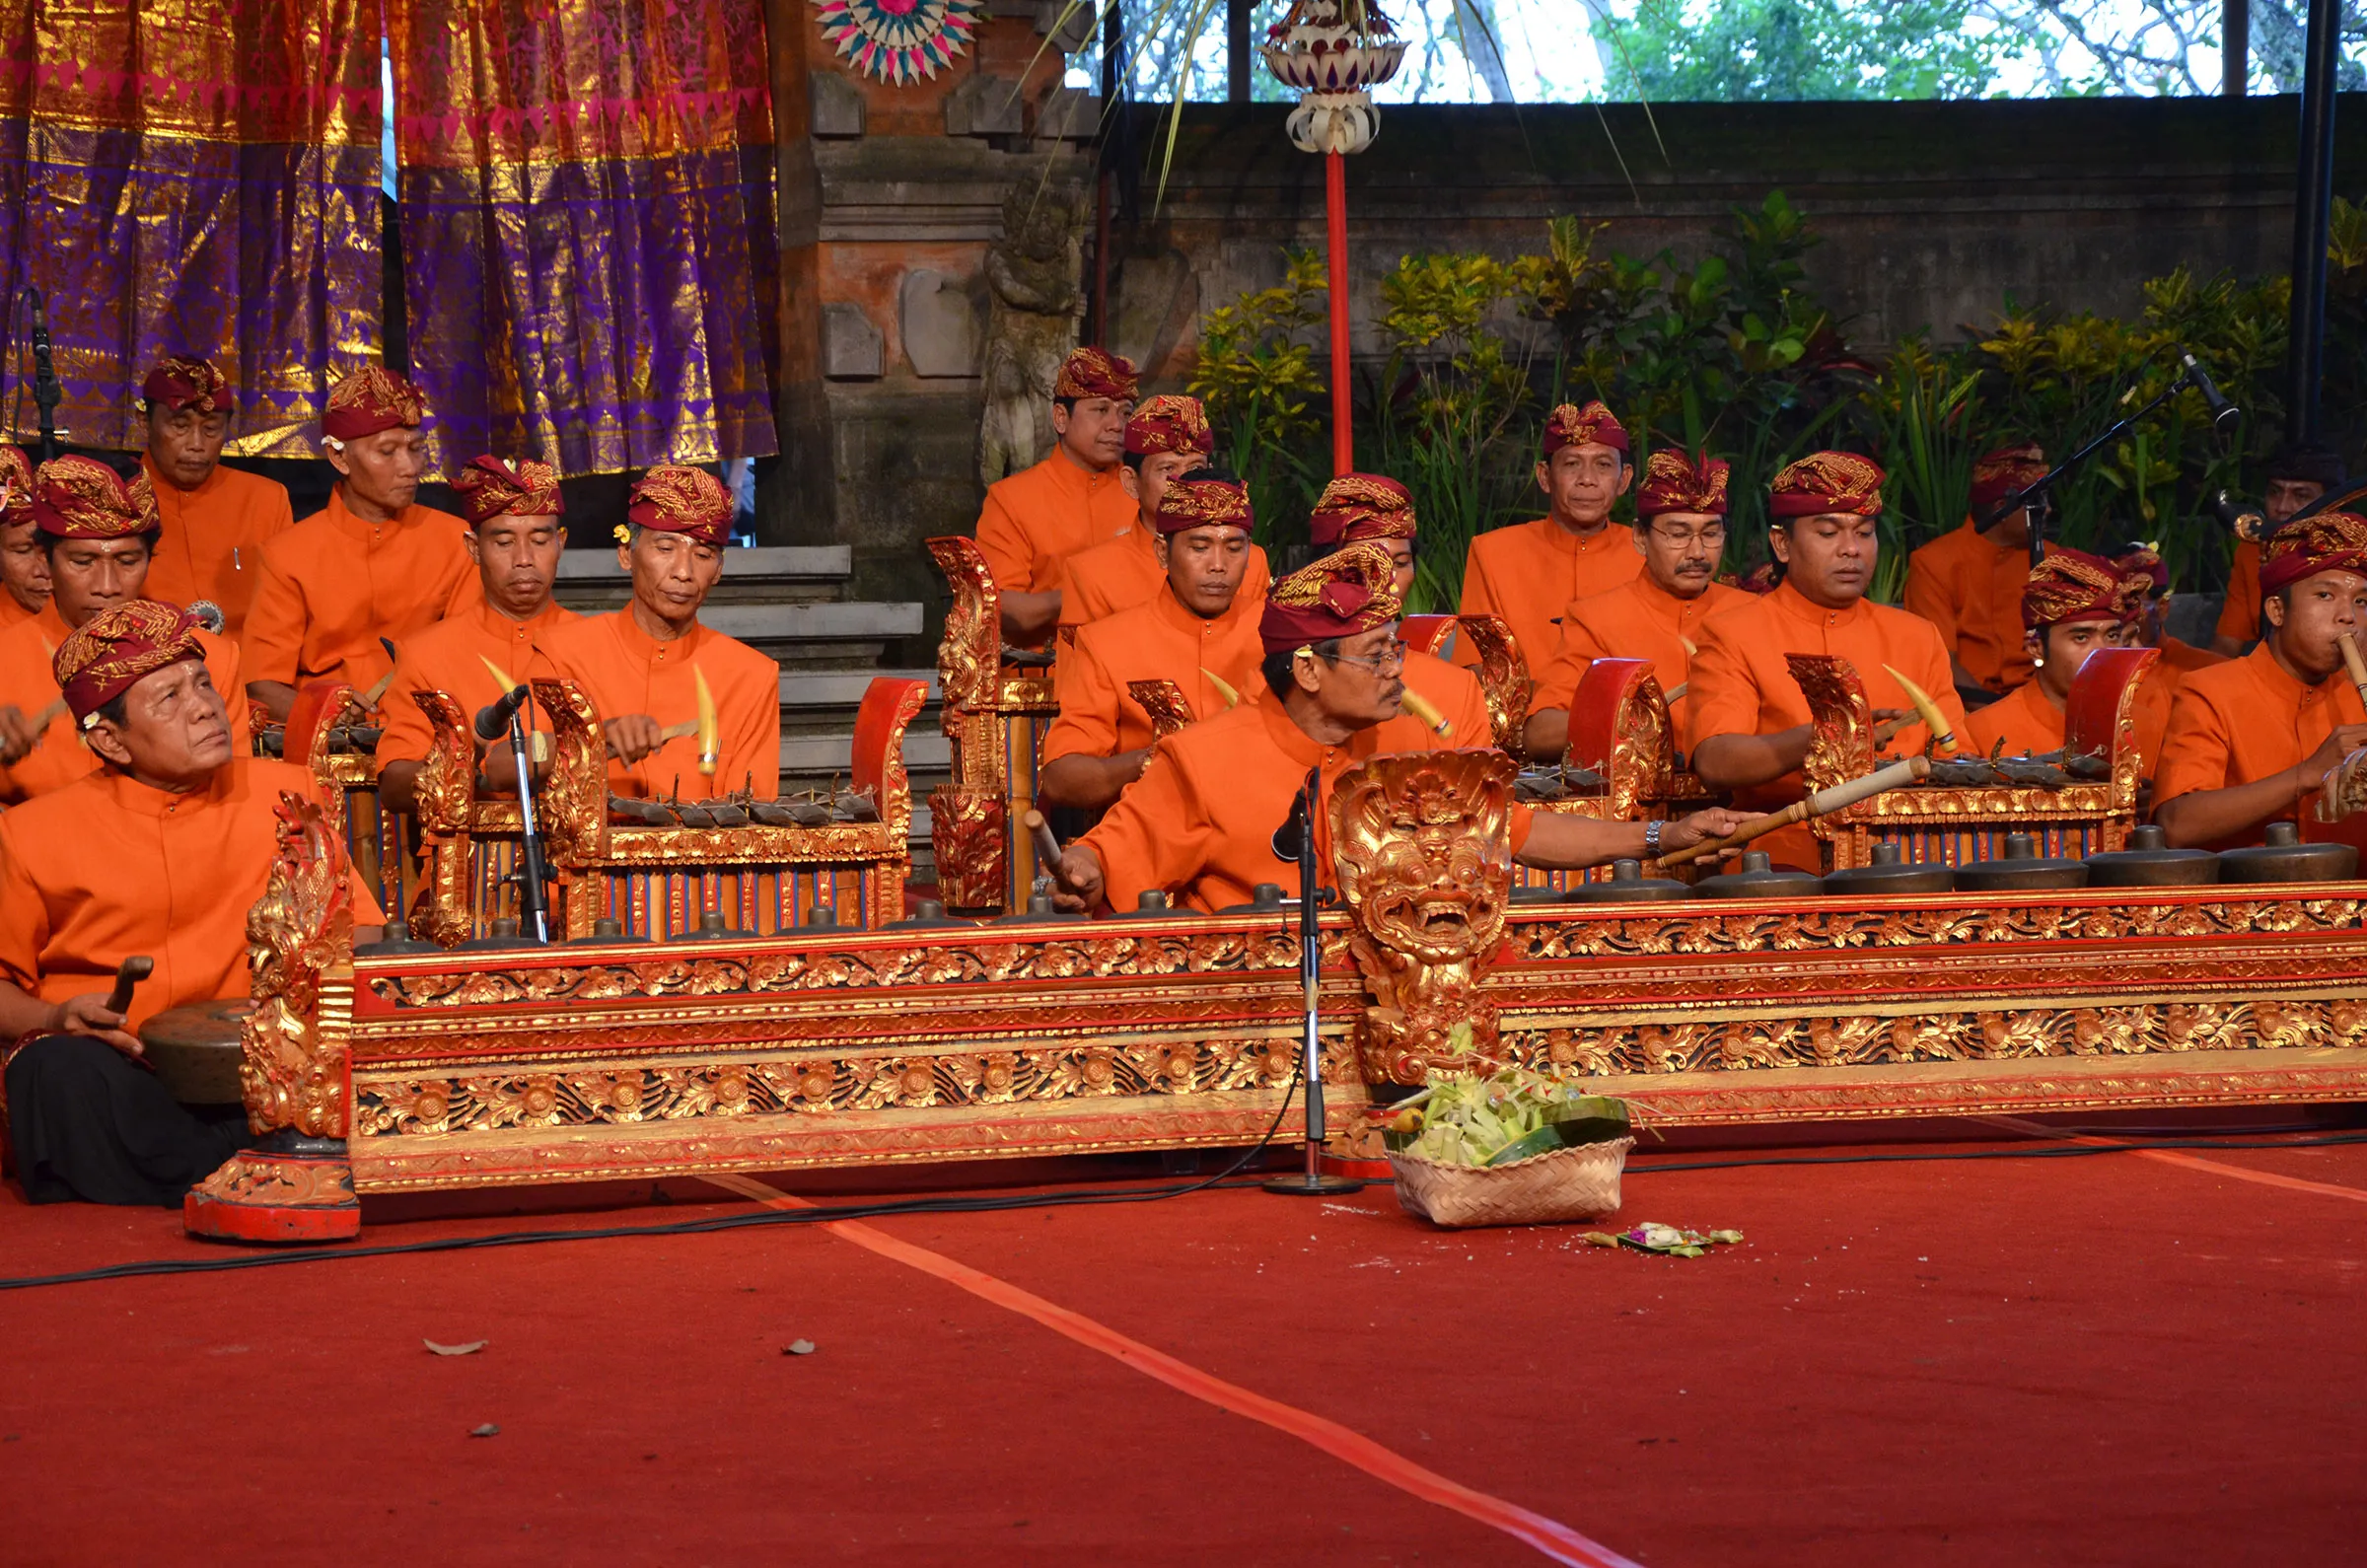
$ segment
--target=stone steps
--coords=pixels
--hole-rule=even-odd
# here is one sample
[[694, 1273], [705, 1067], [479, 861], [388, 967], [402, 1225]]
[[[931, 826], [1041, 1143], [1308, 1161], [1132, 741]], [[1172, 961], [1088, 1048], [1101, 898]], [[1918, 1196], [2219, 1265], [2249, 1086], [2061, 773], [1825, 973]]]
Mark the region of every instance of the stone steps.
[[[798, 546], [733, 549], [726, 552], [723, 577], [710, 597], [710, 606], [753, 604], [764, 605], [841, 600], [851, 569], [851, 550], [846, 546]], [[555, 595], [566, 606], [581, 610], [616, 608], [629, 600], [629, 582], [612, 549], [592, 547], [567, 550], [561, 557]]]

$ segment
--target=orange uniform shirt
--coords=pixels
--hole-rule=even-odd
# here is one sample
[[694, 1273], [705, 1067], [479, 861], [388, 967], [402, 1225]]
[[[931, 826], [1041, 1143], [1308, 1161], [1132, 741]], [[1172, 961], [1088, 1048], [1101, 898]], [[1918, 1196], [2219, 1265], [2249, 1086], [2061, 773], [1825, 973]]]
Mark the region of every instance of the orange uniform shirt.
[[[61, 697], [54, 676], [53, 653], [69, 633], [53, 603], [37, 615], [0, 632], [0, 705], [16, 705], [30, 720]], [[102, 768], [101, 760], [84, 743], [70, 715], [61, 706], [35, 748], [11, 766], [0, 767], [0, 805], [13, 805], [56, 791]], [[250, 744], [249, 705], [242, 682], [240, 649], [226, 638], [199, 631], [208, 674], [224, 701], [234, 749], [244, 754]]]
[[1974, 531], [1971, 518], [1958, 529], [1911, 552], [1902, 600], [1904, 609], [1934, 624], [1958, 662], [1986, 688], [2003, 693], [2029, 679], [2034, 668], [2025, 648], [2020, 605], [2031, 567], [2027, 545], [2001, 545]]
[[2253, 542], [2238, 540], [2234, 547], [2229, 582], [2214, 634], [2241, 642], [2256, 642], [2260, 636], [2260, 606], [2262, 596], [2259, 584], [2260, 547]]
[[[1161, 744], [1144, 772], [1081, 842], [1093, 848], [1105, 867], [1106, 897], [1114, 910], [1130, 911], [1143, 891], [1166, 890], [1177, 906], [1213, 911], [1250, 900], [1258, 883], [1275, 883], [1290, 897], [1299, 892], [1297, 862], [1276, 859], [1271, 843], [1309, 770], [1320, 765], [1325, 794], [1345, 768], [1372, 755], [1453, 748], [1458, 741], [1442, 742], [1405, 715], [1356, 734], [1345, 747], [1324, 747], [1301, 731], [1271, 694], [1191, 726]], [[1526, 839], [1531, 819], [1526, 808], [1515, 806], [1513, 842], [1516, 850]], [[1483, 704], [1476, 733], [1464, 729], [1464, 716], [1455, 715], [1458, 737], [1485, 733]]]
[[[1071, 556], [1063, 565], [1059, 585], [1061, 599], [1058, 625], [1077, 628], [1150, 602], [1166, 585], [1166, 571], [1156, 554], [1156, 533], [1137, 525], [1131, 532]], [[1253, 544], [1239, 595], [1262, 600], [1272, 579], [1264, 550]]]
[[[276, 850], [275, 809], [282, 791], [312, 795], [313, 783], [304, 768], [276, 760], [239, 757], [218, 771], [208, 788], [180, 796], [157, 790], [108, 769], [0, 816], [0, 977], [49, 1003], [110, 987], [120, 960], [137, 954], [154, 958], [156, 970], [133, 992], [129, 1028], [171, 1007], [250, 994], [247, 924], [250, 908], [264, 891]], [[350, 878], [357, 925], [380, 925], [384, 917], [365, 885]]]
[[699, 773], [696, 735], [679, 737], [630, 767], [610, 761], [610, 788], [619, 796], [697, 800], [752, 787], [758, 800], [778, 797], [780, 754], [779, 665], [765, 654], [702, 625], [694, 625], [687, 636], [670, 643], [659, 643], [637, 624], [630, 605], [617, 611], [576, 619], [549, 632], [541, 645], [565, 677], [578, 682], [590, 695], [602, 719], [644, 714], [666, 727], [697, 718], [696, 673], [704, 673], [718, 715], [719, 762], [712, 780]]
[[[1988, 756], [2002, 739], [2004, 755], [2042, 754], [2062, 748], [2067, 743], [2067, 712], [2054, 708], [2034, 678], [1995, 702], [1969, 713], [1962, 739], [1965, 750]], [[2159, 662], [2139, 682], [2131, 708], [2141, 777], [2150, 777], [2157, 761], [2172, 697], [2183, 676]]]
[[186, 606], [199, 599], [212, 602], [223, 610], [226, 635], [239, 638], [263, 575], [263, 544], [294, 526], [287, 490], [276, 481], [220, 465], [194, 490], [182, 491], [167, 480], [143, 458], [155, 491], [163, 530], [149, 568], [147, 597]]
[[[1642, 572], [1642, 559], [1629, 529], [1609, 523], [1591, 535], [1579, 535], [1548, 518], [1483, 533], [1470, 543], [1460, 606], [1462, 613], [1491, 613], [1504, 620], [1533, 673], [1551, 661], [1559, 644], [1558, 618], [1567, 605], [1621, 587]], [[1457, 662], [1476, 660], [1473, 653]]]
[[251, 606], [242, 641], [248, 679], [301, 685], [318, 678], [334, 678], [366, 691], [392, 669], [379, 638], [391, 638], [397, 646], [435, 622], [481, 602], [479, 576], [463, 543], [466, 526], [455, 516], [414, 504], [386, 525], [363, 522], [347, 509], [341, 484], [324, 508], [264, 545], [262, 581]]
[[0, 590], [0, 632], [32, 618], [36, 613], [26, 609], [6, 590]]
[[974, 535], [998, 588], [1010, 592], [1050, 592], [1059, 588], [1061, 565], [1070, 557], [1129, 531], [1139, 516], [1139, 503], [1123, 489], [1118, 465], [1097, 472], [1082, 467], [1057, 447], [1040, 463], [989, 485]]
[[[1731, 587], [1714, 583], [1694, 599], [1682, 599], [1661, 588], [1647, 573], [1640, 573], [1620, 588], [1570, 603], [1562, 611], [1557, 652], [1542, 673], [1531, 710], [1568, 709], [1588, 667], [1598, 658], [1639, 658], [1651, 660], [1665, 695], [1689, 684], [1691, 656], [1686, 651], [1686, 641], [1698, 646], [1704, 619], [1721, 608], [1753, 597]], [[1669, 703], [1677, 732], [1683, 735], [1690, 698], [1689, 690]]]
[[[2174, 696], [2155, 776], [2155, 806], [2194, 791], [2220, 789], [2255, 782], [2292, 767], [2316, 751], [2337, 726], [2367, 722], [2357, 691], [2340, 670], [2318, 685], [2308, 687], [2278, 665], [2264, 642], [2243, 658], [2186, 676]], [[2298, 820], [2305, 840], [2341, 840], [2367, 848], [2367, 818], [2353, 817], [2333, 825], [2317, 822], [2307, 799], [2278, 817]]]
[[[426, 690], [442, 690], [471, 712], [503, 696], [485, 663], [489, 661], [518, 682], [558, 677], [560, 669], [542, 645], [554, 631], [582, 617], [553, 603], [528, 622], [515, 621], [481, 600], [478, 605], [440, 622], [399, 645], [400, 655], [382, 709], [386, 723], [376, 753], [379, 763], [425, 759], [432, 741], [432, 728], [410, 693]], [[530, 715], [530, 727], [546, 728]]]
[[1156, 598], [1080, 629], [1074, 646], [1060, 656], [1054, 670], [1059, 712], [1040, 748], [1043, 762], [1074, 754], [1108, 758], [1151, 745], [1154, 735], [1149, 713], [1127, 693], [1130, 680], [1157, 678], [1173, 680], [1181, 689], [1196, 721], [1211, 719], [1229, 706], [1205, 672], [1211, 672], [1246, 699], [1261, 686], [1259, 622], [1264, 600], [1239, 593], [1225, 615], [1205, 620], [1180, 605], [1163, 580]]
[[[1811, 722], [1810, 708], [1784, 658], [1789, 653], [1831, 655], [1852, 664], [1874, 709], [1910, 709], [1910, 701], [1884, 666], [1896, 668], [1933, 698], [1962, 742], [1968, 722], [1949, 677], [1947, 653], [1934, 626], [1916, 615], [1862, 600], [1845, 610], [1829, 610], [1808, 601], [1787, 581], [1768, 594], [1728, 606], [1706, 621], [1690, 671], [1688, 750], [1719, 735], [1770, 735]], [[1779, 830], [1757, 841], [1776, 861], [1814, 871], [1823, 869], [1815, 839], [1805, 824]], [[1736, 792], [1736, 809], [1762, 812], [1788, 804], [1806, 793], [1801, 775], [1795, 771], [1767, 784]], [[1919, 752], [1929, 739], [1925, 727], [1917, 723], [1904, 728], [1887, 750], [1900, 756]]]

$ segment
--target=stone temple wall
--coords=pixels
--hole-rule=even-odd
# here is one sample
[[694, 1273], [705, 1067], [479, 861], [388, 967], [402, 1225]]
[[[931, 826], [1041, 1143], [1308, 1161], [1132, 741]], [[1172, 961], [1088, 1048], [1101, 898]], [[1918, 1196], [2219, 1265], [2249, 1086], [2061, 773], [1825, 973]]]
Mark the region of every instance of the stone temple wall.
[[[1987, 325], [2005, 298], [2130, 314], [2142, 280], [2176, 268], [2281, 271], [2289, 253], [2296, 99], [1659, 106], [1386, 108], [1377, 144], [1348, 164], [1352, 300], [1359, 354], [1379, 352], [1369, 332], [1378, 279], [1406, 252], [1542, 249], [1546, 219], [1567, 212], [1610, 224], [1604, 244], [1627, 251], [1696, 254], [1727, 212], [1781, 186], [1826, 236], [1810, 270], [1855, 344], [1878, 348], [1905, 332]], [[822, 39], [810, 6], [778, 0], [772, 29], [783, 255], [782, 460], [764, 474], [758, 505], [766, 542], [850, 543], [863, 596], [942, 600], [920, 539], [973, 527], [982, 486], [976, 465], [982, 364], [995, 318], [987, 262], [1013, 193], [1092, 184], [1090, 137], [1099, 101], [1058, 86], [1059, 55], [1041, 34], [1060, 6], [1001, 16], [934, 82], [892, 88], [846, 74]], [[1322, 241], [1321, 163], [1288, 145], [1283, 107], [1206, 105], [1185, 109], [1163, 191], [1155, 165], [1141, 179], [1135, 221], [1113, 216], [1109, 335], [1163, 390], [1181, 389], [1201, 311], [1280, 278], [1282, 246]], [[2336, 188], [2367, 194], [2367, 101], [2343, 99]], [[1139, 108], [1131, 140], [1149, 156], [1166, 138], [1158, 111]], [[1083, 282], [1090, 287], [1091, 214], [1085, 215]]]

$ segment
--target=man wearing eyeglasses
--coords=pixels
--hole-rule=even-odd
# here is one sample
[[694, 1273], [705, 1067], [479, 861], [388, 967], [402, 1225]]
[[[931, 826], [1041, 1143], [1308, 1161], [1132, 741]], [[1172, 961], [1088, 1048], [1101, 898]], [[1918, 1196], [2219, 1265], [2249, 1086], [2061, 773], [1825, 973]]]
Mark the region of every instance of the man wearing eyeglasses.
[[[1311, 772], [1326, 792], [1345, 769], [1376, 754], [1426, 750], [1484, 738], [1484, 726], [1444, 742], [1400, 709], [1405, 689], [1405, 648], [1396, 633], [1400, 602], [1390, 552], [1377, 542], [1359, 540], [1275, 583], [1258, 625], [1268, 693], [1163, 740], [1145, 770], [1097, 826], [1065, 851], [1056, 869], [1056, 899], [1065, 909], [1133, 908], [1144, 891], [1165, 891], [1178, 906], [1213, 911], [1250, 900], [1257, 884], [1272, 883], [1297, 895], [1297, 867], [1276, 857], [1273, 838]], [[1674, 822], [1604, 822], [1514, 807], [1511, 851], [1524, 864], [1572, 868], [1685, 846], [1731, 831], [1743, 819], [1716, 809]]]
[[1642, 658], [1652, 662], [1679, 735], [1685, 734], [1691, 658], [1704, 620], [1723, 606], [1748, 601], [1749, 595], [1713, 581], [1725, 543], [1729, 465], [1722, 461], [1663, 449], [1652, 454], [1637, 495], [1633, 540], [1644, 570], [1620, 588], [1573, 601], [1562, 612], [1558, 651], [1542, 673], [1524, 737], [1529, 755], [1540, 760], [1561, 756], [1568, 743], [1569, 710], [1579, 683], [1594, 659]]

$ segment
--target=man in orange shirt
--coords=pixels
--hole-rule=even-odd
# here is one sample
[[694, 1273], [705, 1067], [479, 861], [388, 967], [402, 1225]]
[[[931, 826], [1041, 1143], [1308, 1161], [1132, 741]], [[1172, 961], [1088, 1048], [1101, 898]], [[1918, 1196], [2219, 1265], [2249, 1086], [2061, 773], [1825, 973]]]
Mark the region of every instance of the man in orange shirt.
[[1689, 695], [1690, 664], [1706, 616], [1749, 596], [1713, 581], [1726, 537], [1729, 466], [1725, 462], [1665, 449], [1652, 453], [1637, 498], [1633, 539], [1644, 569], [1624, 586], [1569, 604], [1562, 611], [1558, 650], [1539, 680], [1525, 734], [1525, 748], [1533, 758], [1560, 757], [1568, 744], [1568, 710], [1590, 663], [1599, 658], [1644, 658], [1652, 661], [1679, 735], [1684, 733]]
[[[2324, 445], [2308, 444], [2284, 447], [2271, 457], [2266, 467], [2261, 519], [2273, 531], [2335, 487], [2347, 483], [2342, 458]], [[2213, 651], [2230, 658], [2243, 654], [2247, 646], [2261, 637], [2261, 545], [2238, 539], [2232, 556], [2230, 579], [2215, 631]]]
[[[1167, 582], [1157, 518], [1161, 495], [1171, 480], [1204, 466], [1214, 442], [1198, 398], [1160, 393], [1137, 404], [1127, 422], [1120, 479], [1139, 507], [1136, 522], [1128, 532], [1066, 559], [1059, 584], [1058, 625], [1072, 637], [1074, 629], [1152, 601]], [[1252, 542], [1242, 592], [1261, 598], [1271, 579], [1264, 552]]]
[[[72, 632], [111, 606], [143, 598], [159, 529], [150, 483], [143, 472], [129, 482], [92, 458], [70, 455], [41, 465], [35, 488], [34, 515], [55, 592], [40, 613], [0, 633], [0, 803], [13, 805], [62, 788], [99, 769], [100, 761], [77, 735], [53, 673], [53, 656]], [[196, 637], [212, 680], [240, 737], [247, 735], [248, 706], [239, 682], [239, 649], [226, 639], [201, 630]]]
[[0, 631], [39, 613], [49, 600], [49, 580], [45, 553], [34, 519], [32, 503], [33, 470], [23, 452], [12, 444], [0, 443]]
[[[250, 985], [246, 931], [250, 909], [264, 891], [277, 846], [275, 809], [282, 792], [310, 794], [313, 783], [300, 766], [247, 757], [205, 670], [194, 617], [175, 606], [137, 600], [102, 611], [67, 636], [51, 674], [104, 769], [0, 817], [0, 1044], [15, 1164], [29, 1199], [171, 1205], [246, 1142], [244, 1123], [205, 1123], [174, 1104], [155, 1078], [126, 1059], [142, 1053], [136, 1028], [166, 1008], [245, 995]], [[155, 961], [124, 1014], [108, 1007], [117, 964], [135, 955]], [[358, 941], [376, 940], [381, 914], [357, 878], [351, 882]]]
[[242, 637], [251, 698], [284, 721], [299, 685], [332, 677], [368, 693], [393, 668], [380, 639], [396, 643], [477, 603], [477, 575], [470, 567], [461, 519], [415, 503], [424, 462], [424, 397], [407, 380], [374, 365], [333, 388], [322, 427], [328, 460], [340, 476], [325, 509], [271, 539], [263, 551], [263, 573]]
[[1219, 681], [1236, 696], [1251, 684], [1263, 654], [1257, 636], [1263, 595], [1246, 592], [1254, 519], [1246, 489], [1229, 475], [1201, 470], [1164, 483], [1156, 520], [1165, 585], [1155, 599], [1083, 627], [1054, 670], [1059, 712], [1043, 743], [1036, 797], [1040, 805], [1100, 812], [1144, 769], [1155, 738], [1150, 714], [1128, 691], [1133, 680], [1166, 679], [1180, 687], [1195, 720], [1206, 720], [1232, 706]]
[[[1396, 637], [1399, 605], [1388, 552], [1367, 540], [1354, 543], [1277, 582], [1259, 619], [1266, 694], [1163, 741], [1148, 768], [1094, 829], [1066, 849], [1056, 869], [1057, 900], [1067, 908], [1133, 907], [1142, 891], [1162, 889], [1180, 905], [1213, 911], [1250, 899], [1258, 883], [1271, 882], [1298, 895], [1297, 864], [1275, 856], [1273, 834], [1291, 815], [1293, 798], [1313, 774], [1324, 794], [1349, 765], [1376, 754], [1436, 749], [1436, 738], [1401, 709], [1404, 645]], [[1689, 846], [1700, 838], [1731, 831], [1741, 819], [1717, 809], [1672, 823], [1604, 822], [1514, 807], [1512, 853], [1525, 864], [1566, 868]], [[1319, 798], [1316, 814], [1319, 834], [1327, 814]]]
[[141, 387], [146, 429], [145, 466], [157, 498], [165, 537], [150, 572], [150, 595], [163, 602], [184, 605], [211, 603], [221, 611], [225, 634], [239, 638], [260, 579], [263, 543], [294, 525], [287, 490], [275, 481], [219, 465], [232, 406], [224, 376], [209, 360], [169, 356], [152, 369]]
[[2128, 601], [2129, 619], [2123, 629], [2123, 646], [2156, 647], [2161, 656], [2156, 668], [2182, 675], [2226, 662], [2229, 656], [2209, 649], [2198, 648], [2166, 633], [2166, 621], [2171, 595], [2169, 571], [2155, 544], [2132, 540], [2117, 547], [2110, 556], [2114, 566], [2131, 581], [2132, 592]]
[[2221, 847], [2256, 841], [2266, 822], [2297, 819], [2306, 839], [2335, 839], [2367, 847], [2367, 816], [2323, 825], [2306, 804], [2343, 757], [2367, 744], [2367, 712], [2346, 674], [2336, 639], [2367, 624], [2367, 518], [2332, 510], [2294, 525], [2268, 539], [2259, 572], [2266, 634], [2249, 656], [2187, 676], [2173, 702], [2155, 777], [2154, 817], [2174, 846]]
[[[2040, 754], [2059, 750], [2065, 746], [2068, 699], [2074, 677], [2091, 651], [2119, 645], [2131, 594], [2142, 594], [2144, 580], [2087, 552], [2060, 547], [2028, 572], [2021, 610], [2034, 677], [2006, 696], [1969, 714], [1964, 738], [1966, 749], [1986, 757], [2002, 743], [2004, 755]], [[2149, 775], [2160, 738], [2158, 728], [2149, 729], [2140, 707], [2138, 747], [2143, 759], [2140, 772]]]
[[1037, 464], [989, 485], [974, 535], [999, 591], [1004, 639], [1015, 646], [1038, 647], [1050, 637], [1059, 620], [1061, 569], [1069, 557], [1127, 533], [1135, 524], [1139, 507], [1119, 476], [1125, 430], [1139, 382], [1133, 364], [1094, 346], [1071, 351], [1055, 382], [1052, 423], [1057, 437], [1052, 452]]
[[[757, 800], [778, 797], [780, 759], [779, 666], [770, 658], [698, 622], [700, 606], [721, 578], [733, 512], [732, 498], [710, 473], [682, 465], [650, 468], [628, 493], [627, 526], [619, 528], [619, 561], [630, 574], [633, 600], [615, 612], [579, 618], [550, 632], [542, 645], [564, 676], [585, 689], [602, 718], [610, 755], [610, 787], [617, 796], [694, 800], [750, 789]], [[700, 677], [711, 694], [717, 721], [715, 754], [704, 758], [695, 733], [669, 737], [665, 731], [697, 720]], [[505, 742], [487, 753], [487, 774], [497, 784], [515, 776]]]
[[1473, 538], [1468, 552], [1460, 607], [1463, 613], [1492, 613], [1504, 621], [1532, 669], [1548, 662], [1559, 643], [1555, 619], [1567, 604], [1622, 586], [1642, 568], [1626, 533], [1608, 526], [1613, 505], [1634, 479], [1628, 436], [1604, 403], [1592, 401], [1581, 408], [1563, 403], [1548, 416], [1535, 478], [1548, 499], [1548, 515], [1541, 520], [1491, 531]]
[[[1865, 600], [1878, 557], [1882, 469], [1862, 457], [1823, 451], [1781, 469], [1770, 485], [1770, 546], [1782, 577], [1771, 593], [1724, 607], [1705, 624], [1689, 677], [1692, 770], [1713, 789], [1732, 791], [1737, 805], [1761, 810], [1791, 803], [1805, 792], [1800, 770], [1814, 738], [1810, 708], [1786, 662], [1787, 653], [1838, 656], [1853, 665], [1879, 719], [1909, 713], [1911, 701], [1885, 666], [1898, 671], [1929, 694], [1961, 738], [1967, 720], [1949, 680], [1948, 653], [1928, 620]], [[1759, 842], [1776, 862], [1811, 871], [1823, 870], [1815, 835], [1804, 825], [1777, 830]], [[1895, 737], [1899, 754], [1918, 753], [1930, 737], [1917, 723]]]
[[512, 464], [483, 455], [471, 461], [455, 482], [470, 529], [466, 544], [479, 576], [481, 603], [426, 629], [402, 645], [385, 703], [386, 724], [376, 751], [382, 800], [395, 811], [410, 808], [417, 773], [429, 751], [433, 731], [412, 693], [441, 690], [472, 713], [507, 693], [492, 671], [517, 683], [558, 677], [558, 668], [541, 645], [556, 629], [581, 617], [557, 605], [551, 594], [566, 535], [559, 479], [551, 466], [529, 460]]
[[1992, 451], [1973, 465], [1970, 515], [1960, 528], [1914, 550], [1909, 556], [1902, 607], [1936, 625], [1951, 656], [1952, 682], [1961, 692], [2002, 694], [2028, 679], [2033, 669], [2025, 649], [2019, 610], [2022, 589], [2029, 572], [2029, 508], [2017, 508], [1982, 535], [1974, 522], [1995, 504], [2046, 474], [2049, 466], [2040, 446], [2026, 444]]

